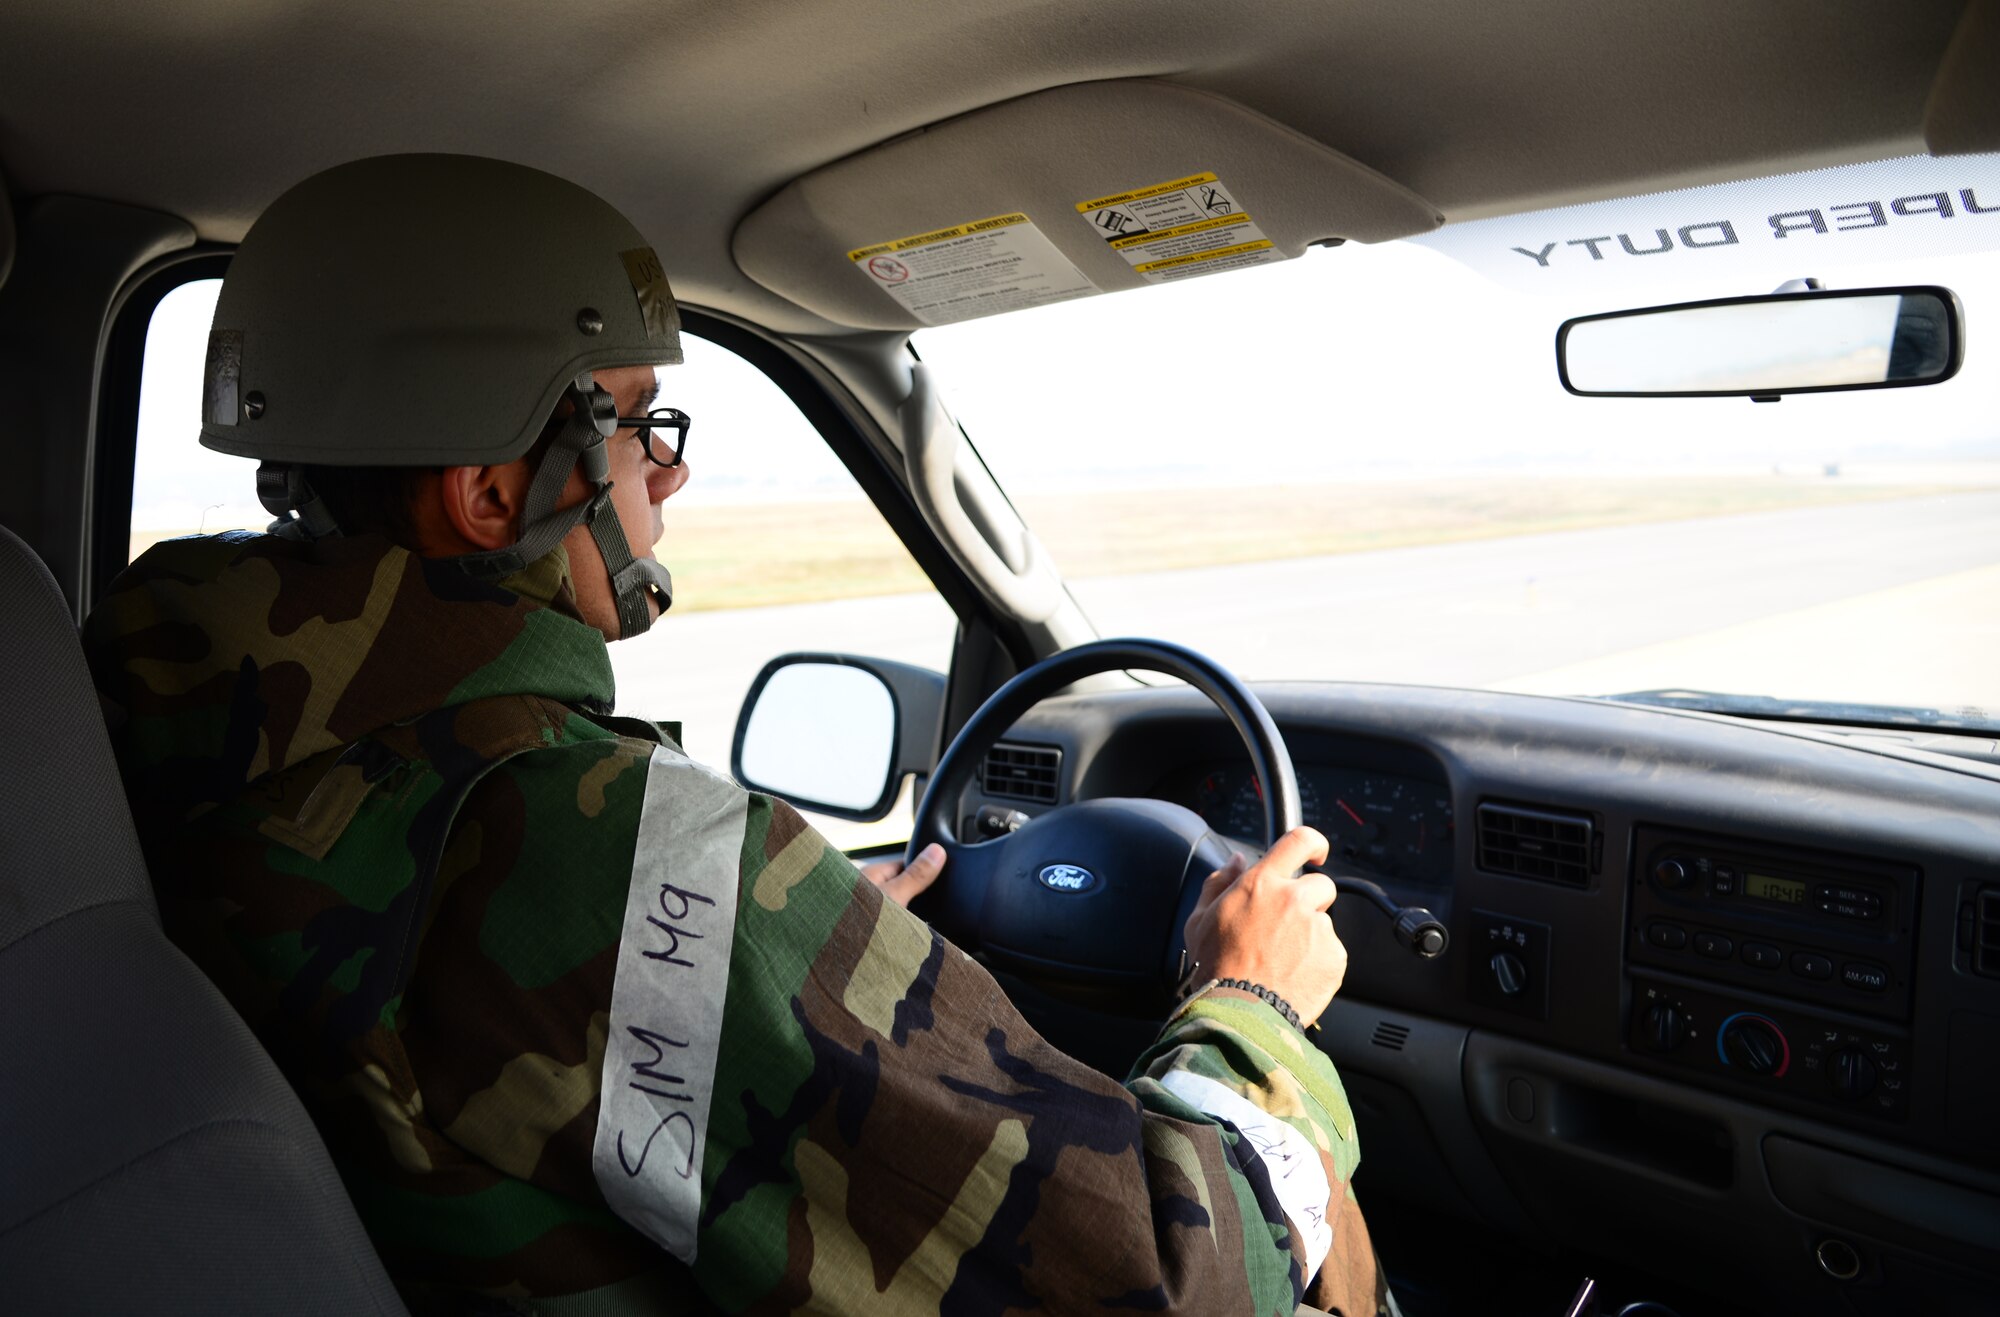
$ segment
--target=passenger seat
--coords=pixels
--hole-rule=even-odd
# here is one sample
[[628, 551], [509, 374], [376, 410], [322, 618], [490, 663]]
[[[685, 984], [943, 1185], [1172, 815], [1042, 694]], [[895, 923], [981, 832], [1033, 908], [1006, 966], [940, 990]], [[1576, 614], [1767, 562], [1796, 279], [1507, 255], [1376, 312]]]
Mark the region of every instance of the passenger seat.
[[0, 1248], [0, 1306], [13, 1313], [404, 1314], [307, 1114], [251, 1032], [208, 980], [165, 938], [93, 690], [66, 606], [49, 572], [20, 539], [0, 527], [0, 658], [11, 724], [0, 738]]

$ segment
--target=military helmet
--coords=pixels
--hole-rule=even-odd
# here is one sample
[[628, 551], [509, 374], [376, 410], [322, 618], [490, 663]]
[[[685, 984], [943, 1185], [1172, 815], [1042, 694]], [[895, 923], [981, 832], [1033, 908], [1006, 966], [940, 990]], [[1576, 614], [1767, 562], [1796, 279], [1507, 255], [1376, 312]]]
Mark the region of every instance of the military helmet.
[[[286, 191], [253, 224], [230, 265], [212, 322], [204, 378], [201, 442], [210, 449], [260, 460], [257, 489], [278, 533], [314, 538], [340, 532], [332, 513], [309, 487], [308, 466], [405, 467], [502, 464], [531, 451], [565, 393], [575, 405], [533, 474], [519, 540], [511, 547], [452, 559], [468, 573], [489, 579], [508, 575], [552, 550], [574, 526], [587, 524], [605, 562], [627, 637], [651, 625], [649, 600], [671, 606], [671, 578], [659, 563], [632, 555], [612, 507], [605, 442], [618, 428], [612, 396], [591, 380], [594, 369], [680, 363], [679, 318], [662, 266], [641, 235], [616, 209], [580, 186], [524, 166], [477, 156], [422, 154], [371, 158], [327, 169]], [[573, 468], [594, 486], [594, 497], [565, 509], [554, 507]]]
[[510, 461], [528, 452], [565, 389], [582, 373], [601, 368], [681, 362], [678, 315], [662, 267], [643, 237], [616, 209], [580, 186], [519, 164], [462, 155], [420, 154], [370, 158], [331, 168], [288, 189], [253, 224], [232, 261], [213, 318], [205, 374], [201, 442], [212, 450], [266, 461], [344, 466], [488, 465]]

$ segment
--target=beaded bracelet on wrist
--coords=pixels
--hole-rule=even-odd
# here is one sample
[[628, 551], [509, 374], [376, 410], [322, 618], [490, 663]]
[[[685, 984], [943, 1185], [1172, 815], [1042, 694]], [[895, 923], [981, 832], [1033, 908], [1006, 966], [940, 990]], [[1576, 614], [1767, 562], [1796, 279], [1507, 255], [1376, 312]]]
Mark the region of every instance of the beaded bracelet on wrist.
[[1296, 1029], [1303, 1033], [1304, 1026], [1298, 1013], [1283, 997], [1263, 985], [1240, 979], [1224, 978], [1216, 981], [1216, 986], [1240, 990], [1259, 997], [1270, 1005]]
[[[1304, 1034], [1308, 1029], [1294, 1008], [1279, 994], [1263, 985], [1240, 979], [1228, 978], [1212, 978], [1195, 986], [1191, 973], [1189, 978], [1183, 983], [1180, 994], [1184, 1006], [1214, 988], [1222, 987], [1246, 992], [1259, 998], [1271, 1006], [1290, 1024]], [[1199, 962], [1195, 962], [1194, 970], [1199, 970]]]

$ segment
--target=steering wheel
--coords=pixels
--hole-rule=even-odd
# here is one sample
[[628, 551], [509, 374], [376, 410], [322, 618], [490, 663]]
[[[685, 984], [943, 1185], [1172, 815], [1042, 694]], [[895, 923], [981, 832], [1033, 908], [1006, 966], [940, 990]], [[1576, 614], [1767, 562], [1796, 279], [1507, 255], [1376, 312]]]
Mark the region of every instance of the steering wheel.
[[1278, 728], [1258, 698], [1229, 671], [1190, 649], [1158, 640], [1125, 639], [1094, 642], [1058, 653], [1020, 673], [991, 696], [971, 717], [938, 763], [916, 814], [908, 858], [936, 841], [948, 856], [941, 878], [911, 908], [965, 948], [1040, 975], [1103, 983], [1173, 983], [1179, 972], [1185, 925], [1207, 875], [1224, 864], [1232, 852], [1199, 815], [1179, 805], [1144, 798], [1101, 798], [1049, 809], [1014, 831], [985, 841], [959, 838], [952, 812], [990, 748], [1032, 705], [1086, 676], [1135, 668], [1176, 677], [1208, 696], [1240, 735], [1263, 791], [1265, 845], [1300, 824], [1302, 811], [1295, 769]]

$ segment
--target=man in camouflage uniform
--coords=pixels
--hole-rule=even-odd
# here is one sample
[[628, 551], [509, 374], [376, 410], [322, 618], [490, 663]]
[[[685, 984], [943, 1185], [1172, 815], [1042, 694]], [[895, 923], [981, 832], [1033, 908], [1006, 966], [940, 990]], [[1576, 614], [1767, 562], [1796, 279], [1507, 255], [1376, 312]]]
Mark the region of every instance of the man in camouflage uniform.
[[[679, 361], [676, 316], [658, 263], [629, 223], [588, 193], [532, 170], [457, 156], [362, 161], [315, 177], [274, 203], [235, 257], [211, 338], [202, 442], [265, 460], [258, 479], [278, 533], [193, 537], [156, 546], [125, 572], [87, 624], [86, 639], [171, 933], [235, 1001], [308, 1099], [372, 1236], [416, 1305], [547, 1312], [996, 1313], [1020, 1310], [1289, 1314], [1303, 1302], [1355, 1316], [1392, 1308], [1348, 1182], [1359, 1159], [1350, 1111], [1328, 1058], [1257, 995], [1212, 987], [1179, 1008], [1123, 1087], [1047, 1046], [978, 965], [901, 907], [937, 862], [861, 874], [788, 808], [693, 763], [654, 725], [616, 717], [605, 640], [644, 629], [669, 600], [670, 581], [645, 550], [688, 470], [661, 430], [630, 425], [656, 388], [653, 367]], [[1314, 1018], [1337, 988], [1345, 959], [1325, 917], [1330, 881], [1292, 876], [1325, 842], [1301, 829], [1247, 874], [1239, 863], [1210, 879], [1189, 938], [1214, 971], [1264, 982]]]

